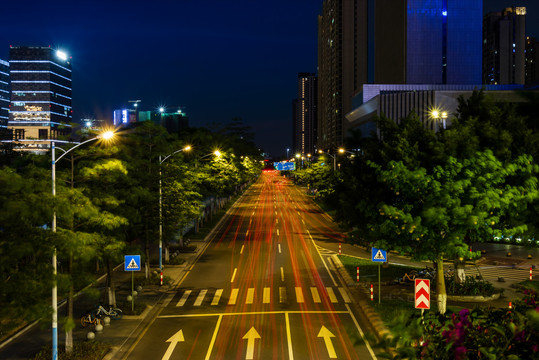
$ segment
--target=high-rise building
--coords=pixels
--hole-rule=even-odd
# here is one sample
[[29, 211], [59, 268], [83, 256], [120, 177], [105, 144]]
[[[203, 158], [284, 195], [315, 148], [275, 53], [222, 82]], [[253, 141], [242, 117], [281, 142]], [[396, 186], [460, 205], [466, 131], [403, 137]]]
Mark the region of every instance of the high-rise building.
[[319, 121], [318, 138], [321, 149], [340, 146], [349, 126], [344, 116], [362, 103], [363, 84], [394, 84], [470, 85], [481, 84], [481, 65], [483, 0], [325, 0], [319, 22]]
[[538, 54], [539, 48], [539, 43], [537, 39], [533, 37], [528, 36], [526, 39], [525, 69], [525, 85], [539, 85], [539, 58]]
[[293, 148], [294, 153], [307, 154], [312, 154], [316, 153], [317, 124], [317, 78], [315, 73], [298, 73], [298, 98], [294, 100], [293, 117]]
[[368, 79], [367, 75], [368, 63], [367, 38], [368, 0], [324, 0], [322, 12], [318, 19], [318, 142], [318, 147], [323, 150], [339, 147], [343, 144], [344, 131], [343, 126], [344, 115], [352, 109], [352, 96]]
[[[33, 149], [38, 148], [49, 148], [49, 143], [42, 140], [57, 139], [62, 136], [66, 136], [71, 133], [72, 109], [72, 73], [70, 59], [64, 52], [55, 50], [50, 47], [11, 47], [10, 52], [11, 96], [11, 105], [8, 126], [13, 132], [14, 140], [24, 140], [25, 148]], [[31, 142], [36, 139], [41, 141]]]
[[526, 14], [526, 7], [509, 7], [500, 12], [492, 12], [485, 15], [483, 22], [483, 84], [524, 84], [526, 75], [525, 72], [525, 60], [526, 38], [525, 32]]
[[477, 84], [481, 82], [482, 0], [378, 0], [371, 2], [374, 7], [374, 32], [371, 36], [374, 50], [374, 84]]
[[0, 59], [0, 127], [6, 127], [8, 123], [9, 117], [10, 93], [10, 85], [9, 62]]

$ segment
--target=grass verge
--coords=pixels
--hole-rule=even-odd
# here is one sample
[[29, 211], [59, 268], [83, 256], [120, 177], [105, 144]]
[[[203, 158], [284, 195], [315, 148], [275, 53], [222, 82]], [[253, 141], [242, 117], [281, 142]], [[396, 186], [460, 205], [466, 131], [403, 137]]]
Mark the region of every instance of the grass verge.
[[369, 260], [344, 255], [340, 255], [339, 258], [344, 267], [354, 280], [357, 276], [357, 269], [359, 266], [359, 273], [360, 281], [371, 281], [378, 280], [378, 267], [381, 266], [380, 273], [380, 280], [383, 282], [391, 281], [398, 277], [402, 277], [406, 273], [412, 270], [418, 270], [418, 267], [405, 266], [390, 264], [386, 267], [383, 266]]
[[[100, 360], [110, 351], [111, 345], [98, 342], [79, 342], [74, 344], [73, 352], [69, 353], [65, 353], [65, 348], [59, 347], [58, 352], [58, 360]], [[52, 349], [51, 346], [47, 346], [40, 351], [34, 358], [34, 360], [47, 360], [51, 358]]]

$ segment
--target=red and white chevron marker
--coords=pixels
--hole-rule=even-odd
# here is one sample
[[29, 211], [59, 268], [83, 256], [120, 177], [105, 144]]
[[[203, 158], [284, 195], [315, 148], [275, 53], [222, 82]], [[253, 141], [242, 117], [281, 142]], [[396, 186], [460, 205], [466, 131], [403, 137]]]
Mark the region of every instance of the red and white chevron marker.
[[430, 280], [426, 279], [415, 279], [415, 308], [420, 309], [430, 309]]

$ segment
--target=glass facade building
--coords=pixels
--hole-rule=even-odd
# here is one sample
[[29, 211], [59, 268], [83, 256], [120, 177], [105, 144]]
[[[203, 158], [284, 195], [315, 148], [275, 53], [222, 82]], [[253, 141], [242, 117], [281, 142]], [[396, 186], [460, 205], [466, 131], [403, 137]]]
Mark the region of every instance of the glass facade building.
[[0, 127], [6, 127], [8, 123], [9, 117], [10, 93], [10, 81], [9, 66], [9, 62], [0, 59]]
[[481, 84], [482, 50], [482, 0], [401, 0], [391, 1], [383, 0], [375, 2], [375, 32], [370, 36], [374, 38], [374, 84]]
[[[13, 132], [14, 140], [30, 140], [34, 139], [41, 140], [56, 139], [60, 136], [66, 136], [71, 132], [70, 125], [72, 121], [72, 73], [70, 60], [65, 53], [53, 49], [49, 47], [10, 47], [11, 107], [8, 126]], [[48, 147], [49, 143], [38, 142], [26, 146], [42, 148]]]

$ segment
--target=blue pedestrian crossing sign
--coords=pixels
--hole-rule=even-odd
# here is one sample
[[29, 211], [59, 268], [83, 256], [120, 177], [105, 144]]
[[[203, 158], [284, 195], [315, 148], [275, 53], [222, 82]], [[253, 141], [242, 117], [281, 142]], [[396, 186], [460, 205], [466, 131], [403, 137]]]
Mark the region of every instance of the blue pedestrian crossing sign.
[[125, 255], [125, 259], [124, 268], [125, 271], [140, 271], [141, 269], [141, 264], [140, 255]]
[[373, 248], [372, 249], [372, 261], [375, 262], [386, 262], [387, 260], [387, 252], [381, 249]]

